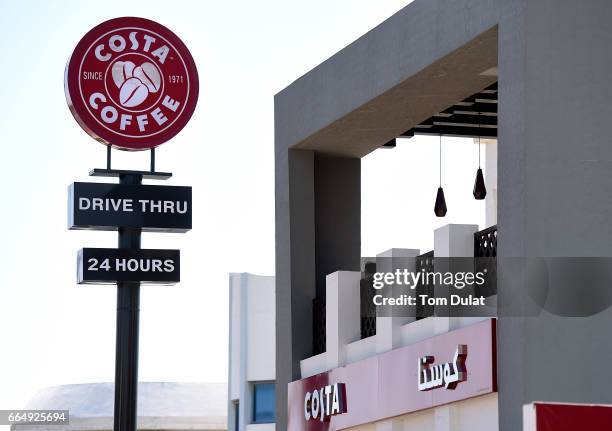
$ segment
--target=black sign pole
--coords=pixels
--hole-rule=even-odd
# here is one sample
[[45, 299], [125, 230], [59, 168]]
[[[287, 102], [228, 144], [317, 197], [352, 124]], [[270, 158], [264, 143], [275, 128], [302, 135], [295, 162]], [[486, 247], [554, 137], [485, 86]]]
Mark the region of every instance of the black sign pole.
[[[114, 431], [137, 431], [138, 352], [139, 332], [140, 281], [125, 281], [126, 275], [120, 274], [124, 281], [117, 281], [116, 361], [115, 370]], [[191, 208], [191, 189], [171, 187], [156, 189], [154, 195], [170, 192], [180, 193], [182, 197], [181, 217], [168, 221], [166, 217], [150, 219], [151, 209], [146, 215], [137, 213], [135, 219], [120, 219], [130, 223], [119, 223], [117, 213], [113, 217], [116, 224], [108, 225], [104, 215], [101, 220], [94, 216], [84, 214], [79, 204], [80, 196], [81, 187], [99, 187], [103, 184], [74, 183], [70, 190], [69, 228], [73, 229], [88, 228], [96, 230], [107, 230], [114, 226], [118, 228], [118, 248], [124, 250], [137, 250], [141, 255], [141, 234], [143, 230], [171, 232], [184, 232], [191, 229], [191, 211], [183, 208]], [[153, 171], [154, 161], [152, 160], [151, 171], [138, 171], [110, 169], [110, 150], [107, 154], [107, 169], [95, 169], [90, 172], [90, 176], [119, 177], [119, 185], [124, 187], [141, 186], [140, 193], [145, 189], [151, 191], [150, 186], [142, 186], [142, 179], [166, 180], [171, 177], [171, 173]], [[152, 277], [172, 282], [178, 277], [179, 254], [168, 254], [162, 249], [163, 255], [157, 250], [149, 250], [147, 256], [153, 255], [170, 257], [174, 256], [164, 268], [170, 275]], [[89, 274], [96, 265], [86, 266], [81, 257], [80, 272]], [[156, 269], [163, 267], [161, 261], [157, 259]], [[135, 214], [131, 202], [128, 213]], [[98, 210], [103, 209], [103, 205], [99, 204]], [[165, 205], [162, 212], [166, 213]]]
[[[137, 400], [138, 378], [139, 317], [140, 291], [140, 282], [117, 282], [117, 316], [115, 382], [114, 423], [113, 430], [118, 431], [137, 431]], [[140, 249], [141, 241], [141, 228], [119, 228], [118, 235], [118, 249]], [[127, 184], [138, 185], [142, 183], [142, 175], [136, 174], [125, 174], [120, 176], [120, 184]]]

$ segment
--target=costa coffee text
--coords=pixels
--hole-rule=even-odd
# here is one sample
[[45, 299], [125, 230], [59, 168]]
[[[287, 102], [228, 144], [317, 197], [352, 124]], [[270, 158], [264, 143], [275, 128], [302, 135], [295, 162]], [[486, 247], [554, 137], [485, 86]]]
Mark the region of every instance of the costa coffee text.
[[160, 44], [155, 37], [145, 33], [140, 35], [138, 31], [131, 31], [128, 36], [130, 44], [129, 48], [125, 38], [119, 34], [111, 35], [105, 43], [101, 43], [96, 46], [94, 50], [95, 55], [98, 60], [103, 62], [111, 60], [114, 54], [118, 54], [128, 49], [132, 51], [136, 51], [140, 50], [145, 53], [151, 52], [151, 57], [156, 58], [163, 65], [170, 50], [167, 44], [162, 44], [157, 48], [151, 51], [152, 46], [156, 43]]
[[322, 422], [329, 419], [332, 416], [346, 412], [346, 391], [345, 384], [341, 383], [335, 383], [305, 394], [304, 403], [304, 416], [306, 420], [319, 420]]
[[66, 98], [73, 114], [81, 126], [93, 137], [102, 142], [122, 149], [137, 150], [152, 148], [166, 141], [178, 133], [185, 125], [191, 116], [197, 102], [199, 84], [196, 67], [191, 54], [179, 38], [166, 28], [155, 22], [141, 18], [127, 17], [104, 22], [87, 33], [76, 47], [66, 69]]

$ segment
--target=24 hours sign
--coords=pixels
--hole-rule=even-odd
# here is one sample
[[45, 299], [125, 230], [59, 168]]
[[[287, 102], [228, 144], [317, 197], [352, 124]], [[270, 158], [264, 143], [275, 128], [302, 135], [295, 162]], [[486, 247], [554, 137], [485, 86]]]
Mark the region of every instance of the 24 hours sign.
[[196, 106], [199, 87], [197, 70], [192, 56], [181, 40], [167, 28], [155, 22], [143, 18], [123, 17], [107, 21], [93, 28], [79, 42], [69, 60], [65, 76], [65, 90], [68, 103], [76, 120], [87, 133], [104, 144], [127, 150], [142, 150], [155, 147], [174, 137], [189, 120]]
[[180, 250], [140, 249], [82, 248], [77, 255], [77, 283], [82, 284], [98, 284], [122, 282], [135, 282], [155, 284], [174, 284], [180, 282]]

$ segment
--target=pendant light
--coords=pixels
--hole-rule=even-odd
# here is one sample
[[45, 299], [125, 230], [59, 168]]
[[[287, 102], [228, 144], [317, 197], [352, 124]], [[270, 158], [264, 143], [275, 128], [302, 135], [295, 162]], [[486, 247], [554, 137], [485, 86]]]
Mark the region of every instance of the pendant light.
[[[479, 121], [478, 128], [479, 132], [478, 141], [478, 156], [479, 161], [478, 166], [476, 177], [473, 190], [473, 195], [476, 200], [484, 200], [486, 196], [487, 192], [481, 167], [481, 145], [480, 138], [481, 140], [480, 131], [480, 120]], [[478, 114], [479, 118], [480, 118], [480, 111]]]
[[442, 137], [440, 133], [439, 152], [439, 187], [437, 191], [436, 199], [435, 201], [434, 212], [437, 217], [444, 217], [447, 212], [447, 208], [444, 195], [443, 189], [441, 185], [441, 174], [442, 152], [441, 145]]

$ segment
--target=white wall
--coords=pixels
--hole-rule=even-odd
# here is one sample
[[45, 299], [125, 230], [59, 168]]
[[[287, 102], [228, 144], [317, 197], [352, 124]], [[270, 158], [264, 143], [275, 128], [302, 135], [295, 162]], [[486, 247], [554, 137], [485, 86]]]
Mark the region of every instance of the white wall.
[[[262, 382], [273, 382], [275, 377], [275, 281], [273, 276], [262, 276], [245, 273], [231, 273], [229, 283], [230, 289], [229, 362], [228, 431], [274, 431], [274, 424], [251, 424], [252, 418], [252, 391], [253, 383]], [[235, 424], [235, 402], [239, 402], [239, 424]]]
[[247, 334], [246, 338], [247, 352], [247, 381], [263, 381], [275, 379], [275, 330], [275, 292], [274, 277], [257, 276], [250, 274], [246, 274], [247, 280], [245, 288], [247, 301], [246, 311], [247, 315], [246, 328]]
[[240, 391], [240, 365], [241, 343], [240, 330], [242, 317], [240, 313], [241, 302], [240, 287], [241, 281], [240, 274], [230, 274], [230, 296], [229, 343], [229, 389], [228, 391], [230, 400], [238, 400]]
[[417, 412], [351, 428], [351, 431], [412, 431], [417, 430], [440, 431], [490, 431], [498, 429], [497, 402], [499, 397], [494, 393], [479, 397], [461, 401], [449, 405]]
[[246, 425], [246, 431], [274, 431], [275, 429], [275, 424], [271, 423], [264, 423], [260, 424], [250, 424]]
[[497, 224], [497, 152], [498, 144], [496, 139], [482, 139], [481, 141], [484, 152], [484, 170], [485, 184], [487, 188], [487, 194], [485, 202], [485, 209], [486, 213], [485, 218], [486, 228], [496, 224]]

